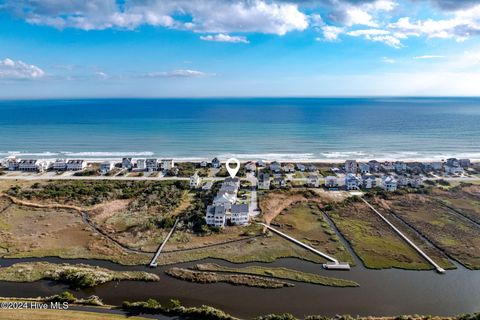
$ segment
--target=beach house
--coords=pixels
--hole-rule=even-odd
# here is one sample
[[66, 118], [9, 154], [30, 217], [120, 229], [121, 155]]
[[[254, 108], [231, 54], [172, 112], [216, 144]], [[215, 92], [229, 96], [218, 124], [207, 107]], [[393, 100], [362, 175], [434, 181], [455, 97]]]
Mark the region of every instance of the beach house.
[[215, 227], [224, 227], [226, 222], [226, 209], [224, 206], [220, 205], [208, 205], [207, 207], [206, 222], [207, 225]]
[[258, 179], [258, 189], [266, 190], [270, 189], [270, 178], [269, 174], [264, 173], [260, 173]]
[[420, 188], [423, 184], [423, 179], [419, 176], [414, 176], [409, 179], [409, 185], [414, 188]]
[[48, 169], [49, 162], [45, 160], [30, 159], [26, 159], [24, 160], [20, 160], [18, 163], [18, 170], [28, 172], [42, 172]]
[[10, 158], [6, 160], [6, 167], [7, 167], [9, 171], [14, 171], [18, 170], [18, 160], [15, 158]]
[[145, 171], [146, 169], [146, 159], [137, 159], [136, 165], [136, 169], [139, 171]]
[[358, 170], [358, 165], [356, 161], [357, 160], [346, 160], [344, 166], [345, 173], [351, 173], [356, 174]]
[[325, 177], [325, 187], [330, 189], [333, 188], [338, 188], [339, 184], [338, 182], [338, 178], [335, 176], [329, 176]]
[[201, 161], [200, 163], [200, 167], [203, 168], [207, 168], [208, 166], [208, 162], [206, 161]]
[[110, 172], [114, 167], [114, 165], [113, 163], [109, 161], [105, 161], [100, 164], [100, 170], [101, 174], [106, 174]]
[[285, 188], [287, 185], [286, 179], [282, 177], [275, 177], [274, 179], [273, 177], [272, 185], [276, 188]]
[[219, 168], [221, 167], [221, 163], [220, 161], [216, 156], [211, 162], [212, 169], [213, 168]]
[[235, 225], [239, 225], [244, 226], [242, 225], [247, 225], [249, 221], [249, 208], [247, 204], [235, 204], [231, 206], [230, 214], [230, 218], [231, 224]]
[[459, 159], [459, 163], [461, 167], [466, 168], [470, 167], [471, 166], [471, 162], [470, 159]]
[[391, 192], [392, 192], [396, 191], [398, 187], [398, 183], [396, 179], [392, 176], [388, 175], [382, 177], [381, 186], [384, 190]]
[[67, 170], [67, 163], [66, 159], [56, 159], [52, 166], [52, 169], [55, 171], [63, 171]]
[[174, 160], [172, 159], [162, 159], [161, 162], [161, 166], [162, 170], [166, 171], [170, 170], [174, 168]]
[[361, 183], [360, 179], [354, 174], [352, 173], [350, 173], [345, 176], [345, 188], [348, 190], [359, 190]]
[[307, 184], [308, 187], [313, 187], [318, 188], [320, 185], [320, 180], [318, 175], [308, 175], [306, 184]]
[[376, 177], [373, 175], [367, 174], [362, 176], [362, 184], [363, 188], [367, 189], [371, 189], [376, 187]]
[[245, 162], [245, 170], [249, 172], [254, 172], [256, 169], [256, 164], [254, 162], [250, 161], [249, 160], [246, 164]]
[[126, 158], [122, 158], [122, 167], [123, 169], [132, 170], [133, 166], [133, 163], [132, 158], [124, 157]]
[[148, 159], [147, 158], [145, 163], [146, 165], [146, 170], [150, 172], [155, 171], [157, 171], [159, 167], [158, 163], [158, 159], [152, 158]]
[[265, 161], [261, 160], [258, 160], [256, 163], [257, 167], [264, 167], [266, 166]]
[[196, 189], [200, 187], [201, 183], [201, 179], [196, 171], [190, 178], [190, 188], [192, 189]]
[[300, 163], [295, 165], [297, 166], [296, 167], [298, 171], [304, 172], [306, 169], [305, 165]]
[[282, 169], [286, 173], [294, 173], [295, 171], [295, 166], [293, 164], [287, 163], [289, 164], [285, 164]]
[[67, 160], [67, 170], [70, 171], [79, 171], [84, 170], [87, 166], [86, 160], [78, 159]]
[[365, 163], [360, 163], [359, 166], [359, 170], [361, 174], [369, 174], [370, 172], [370, 165]]
[[401, 161], [397, 161], [394, 163], [395, 171], [395, 172], [400, 173], [405, 172], [407, 169], [407, 164], [405, 162]]
[[446, 173], [448, 174], [455, 175], [459, 175], [464, 173], [464, 169], [460, 166], [458, 162], [457, 161], [456, 165], [450, 165], [446, 164], [444, 168]]
[[269, 168], [272, 172], [276, 173], [280, 173], [281, 171], [281, 164], [279, 162], [275, 161], [269, 164]]
[[380, 163], [376, 160], [370, 160], [368, 163], [368, 164], [370, 167], [370, 172], [379, 172], [380, 168]]

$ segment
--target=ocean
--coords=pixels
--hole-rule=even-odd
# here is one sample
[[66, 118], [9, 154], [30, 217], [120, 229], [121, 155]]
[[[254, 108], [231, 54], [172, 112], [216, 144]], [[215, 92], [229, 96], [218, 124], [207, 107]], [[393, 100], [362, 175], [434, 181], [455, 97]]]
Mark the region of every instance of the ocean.
[[124, 156], [141, 157], [172, 157], [179, 160], [212, 159], [215, 155], [223, 159], [234, 156], [240, 159], [289, 160], [340, 160], [349, 158], [362, 159], [444, 159], [451, 156], [480, 159], [480, 98], [230, 98], [212, 99], [104, 99], [70, 100], [0, 101], [0, 158], [13, 155], [25, 158], [87, 158], [116, 159]]

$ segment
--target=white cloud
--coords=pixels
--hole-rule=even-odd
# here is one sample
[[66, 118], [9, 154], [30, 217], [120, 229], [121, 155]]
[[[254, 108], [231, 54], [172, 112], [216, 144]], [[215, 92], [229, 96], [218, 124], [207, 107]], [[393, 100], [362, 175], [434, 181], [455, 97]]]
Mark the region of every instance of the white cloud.
[[153, 78], [191, 78], [207, 76], [208, 74], [203, 72], [194, 70], [186, 69], [179, 69], [175, 70], [166, 72], [152, 72], [145, 75], [146, 77]]
[[321, 28], [323, 33], [323, 38], [328, 41], [332, 41], [337, 40], [339, 35], [344, 32], [344, 28], [333, 26], [324, 26]]
[[392, 35], [390, 31], [386, 30], [378, 29], [364, 29], [362, 30], [356, 30], [348, 32], [347, 31], [347, 35], [355, 37], [362, 37], [368, 40], [377, 42], [381, 42], [389, 46], [396, 48], [400, 48], [402, 45], [399, 39], [393, 35]]
[[382, 62], [389, 64], [392, 64], [396, 63], [396, 60], [391, 58], [385, 57], [383, 57], [382, 60]]
[[109, 78], [108, 74], [105, 73], [100, 71], [96, 71], [95, 74], [98, 78], [104, 79], [108, 79]]
[[215, 34], [217, 35], [212, 35], [200, 36], [200, 40], [219, 42], [242, 43], [249, 43], [248, 39], [246, 37], [242, 36], [231, 36], [227, 34]]
[[295, 30], [305, 30], [308, 26], [308, 16], [300, 11], [297, 4], [291, 3], [262, 0], [234, 0], [230, 1], [212, 0], [147, 0], [143, 1], [127, 0], [122, 5], [115, 0], [91, 0], [87, 1], [79, 0], [64, 1], [44, 0], [9, 0], [5, 6], [31, 24], [47, 25], [61, 29], [66, 28], [75, 28], [85, 30], [101, 30], [109, 28], [134, 29], [142, 25], [160, 26], [177, 29], [182, 29], [208, 33], [253, 32], [282, 35]]
[[6, 57], [4, 60], [0, 60], [0, 79], [23, 80], [30, 80], [37, 79], [41, 78], [45, 76], [45, 72], [37, 66], [28, 64], [24, 62], [19, 60], [15, 61]]

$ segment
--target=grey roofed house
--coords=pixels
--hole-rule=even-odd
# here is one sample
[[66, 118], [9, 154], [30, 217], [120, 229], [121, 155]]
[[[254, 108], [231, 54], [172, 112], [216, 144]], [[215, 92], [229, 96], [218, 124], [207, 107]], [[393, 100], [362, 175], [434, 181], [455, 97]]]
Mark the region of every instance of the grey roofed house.
[[317, 167], [315, 165], [311, 164], [310, 164], [306, 166], [306, 171], [310, 172], [314, 172], [317, 171]]
[[127, 169], [129, 170], [133, 168], [133, 165], [132, 158], [128, 157], [124, 157], [122, 160], [122, 167], [123, 169]]
[[238, 178], [234, 178], [228, 177], [224, 179], [222, 186], [228, 186], [226, 185], [235, 186], [238, 188], [240, 185], [240, 179]]
[[270, 162], [269, 169], [274, 172], [280, 172], [281, 170], [281, 166], [279, 162], [275, 161], [271, 163]]
[[211, 164], [213, 168], [218, 168], [221, 166], [221, 162], [220, 161], [216, 156], [213, 160], [212, 158]]
[[249, 206], [246, 204], [235, 204], [231, 206], [231, 213], [248, 213], [249, 211]]
[[306, 170], [306, 169], [305, 165], [301, 164], [296, 164], [297, 170], [302, 171], [302, 172]]
[[264, 167], [265, 166], [265, 162], [262, 160], [258, 160], [260, 161], [257, 161], [256, 165], [259, 167]]
[[228, 193], [236, 193], [238, 191], [238, 187], [233, 185], [222, 185], [219, 191], [219, 193], [223, 192]]

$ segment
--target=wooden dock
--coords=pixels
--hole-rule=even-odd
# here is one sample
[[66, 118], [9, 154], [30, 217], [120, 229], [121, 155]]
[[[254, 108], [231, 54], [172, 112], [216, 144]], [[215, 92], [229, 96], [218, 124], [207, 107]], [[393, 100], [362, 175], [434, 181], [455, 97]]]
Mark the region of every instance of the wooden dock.
[[179, 219], [178, 217], [175, 221], [173, 226], [157, 250], [149, 265], [151, 267], [157, 267], [157, 260], [164, 247], [173, 233], [179, 221]]

